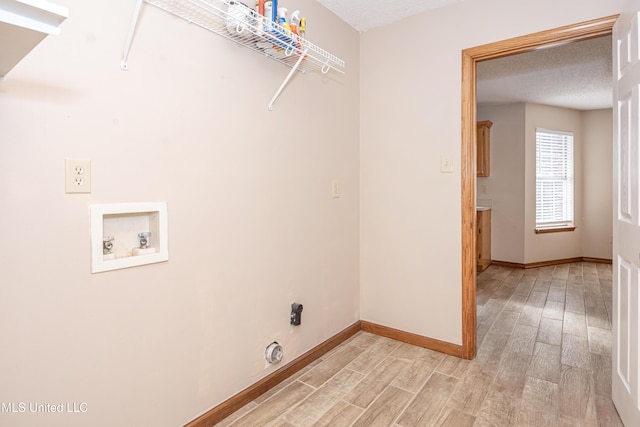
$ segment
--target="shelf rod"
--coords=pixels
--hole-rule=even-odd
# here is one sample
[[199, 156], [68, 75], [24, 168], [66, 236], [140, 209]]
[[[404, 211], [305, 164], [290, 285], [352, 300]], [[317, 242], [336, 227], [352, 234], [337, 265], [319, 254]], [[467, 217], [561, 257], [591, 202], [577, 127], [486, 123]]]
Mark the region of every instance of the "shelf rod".
[[269, 104], [268, 108], [271, 112], [273, 109], [273, 105], [276, 100], [299, 66], [302, 61], [306, 56], [308, 52], [308, 47], [302, 53], [293, 67], [288, 74], [283, 82], [280, 86], [271, 100]]
[[136, 27], [138, 22], [142, 4], [144, 0], [137, 0], [136, 5], [134, 11], [132, 20], [127, 39], [124, 50], [123, 57], [121, 61], [121, 69], [127, 71], [128, 69], [128, 58]]

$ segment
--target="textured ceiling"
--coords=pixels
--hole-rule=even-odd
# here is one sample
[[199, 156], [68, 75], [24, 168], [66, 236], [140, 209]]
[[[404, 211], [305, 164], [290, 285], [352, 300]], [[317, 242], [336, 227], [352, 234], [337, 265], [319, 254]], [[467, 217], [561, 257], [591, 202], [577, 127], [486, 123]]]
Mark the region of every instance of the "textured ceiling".
[[[612, 106], [611, 37], [600, 38], [572, 43], [478, 63], [477, 72], [477, 104], [493, 104], [523, 102], [537, 103], [581, 110], [608, 108]], [[400, 20], [430, 10], [465, 0], [317, 0], [322, 4], [355, 29], [361, 32], [393, 23]]]
[[518, 102], [528, 102], [584, 110], [612, 108], [612, 59], [611, 36], [576, 42], [483, 62], [477, 63], [477, 104], [494, 104]]
[[318, 2], [333, 12], [352, 27], [359, 31], [366, 31], [373, 28], [383, 26], [400, 20], [407, 17], [418, 14], [427, 10], [436, 8], [461, 1], [463, 0], [318, 0]]

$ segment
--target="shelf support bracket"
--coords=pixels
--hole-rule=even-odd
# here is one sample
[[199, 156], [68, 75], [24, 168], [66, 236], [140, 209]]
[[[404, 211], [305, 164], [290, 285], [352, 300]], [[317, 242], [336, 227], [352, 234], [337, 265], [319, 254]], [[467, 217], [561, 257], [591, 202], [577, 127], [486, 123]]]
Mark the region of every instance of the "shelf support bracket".
[[140, 13], [142, 5], [144, 0], [137, 0], [134, 11], [132, 20], [127, 38], [124, 49], [123, 57], [121, 61], [121, 69], [127, 71], [128, 69], [128, 58], [131, 46], [139, 18]]
[[305, 49], [302, 53], [293, 67], [288, 74], [283, 82], [280, 86], [271, 100], [269, 104], [268, 108], [271, 112], [273, 109], [273, 105], [276, 100], [280, 95], [284, 88], [298, 68], [303, 59], [305, 58], [308, 52], [308, 49]]

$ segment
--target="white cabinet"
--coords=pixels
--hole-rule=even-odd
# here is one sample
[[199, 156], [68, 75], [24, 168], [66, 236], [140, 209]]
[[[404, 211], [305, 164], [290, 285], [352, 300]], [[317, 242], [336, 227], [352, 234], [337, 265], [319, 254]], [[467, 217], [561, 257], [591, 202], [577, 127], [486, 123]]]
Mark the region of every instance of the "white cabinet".
[[48, 35], [56, 35], [60, 33], [59, 25], [68, 17], [68, 9], [44, 0], [0, 0], [0, 81], [2, 81], [8, 72]]

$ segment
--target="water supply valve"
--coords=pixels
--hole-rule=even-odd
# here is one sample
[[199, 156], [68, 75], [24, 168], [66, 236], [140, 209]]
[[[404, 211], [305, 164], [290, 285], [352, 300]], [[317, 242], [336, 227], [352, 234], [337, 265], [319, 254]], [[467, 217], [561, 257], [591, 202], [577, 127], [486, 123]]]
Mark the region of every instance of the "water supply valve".
[[139, 239], [141, 249], [145, 249], [149, 247], [150, 236], [153, 234], [150, 232], [141, 232], [137, 234]]
[[106, 255], [111, 254], [111, 250], [113, 249], [113, 245], [114, 237], [110, 236], [104, 236], [103, 239], [103, 254]]
[[303, 308], [303, 304], [293, 303], [291, 306], [291, 315], [290, 324], [293, 325], [297, 326], [301, 324], [301, 315]]

